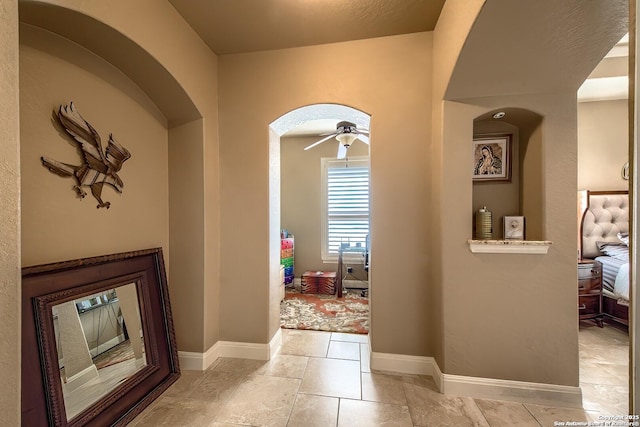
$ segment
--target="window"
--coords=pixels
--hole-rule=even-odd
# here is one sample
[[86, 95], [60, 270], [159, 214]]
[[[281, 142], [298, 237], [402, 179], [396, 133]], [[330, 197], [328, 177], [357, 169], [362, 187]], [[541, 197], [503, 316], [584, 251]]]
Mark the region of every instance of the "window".
[[322, 257], [324, 261], [336, 261], [339, 248], [343, 245], [366, 248], [366, 238], [369, 233], [369, 162], [367, 156], [340, 160], [333, 158], [322, 158], [322, 175], [323, 189], [322, 193], [323, 211], [323, 238]]

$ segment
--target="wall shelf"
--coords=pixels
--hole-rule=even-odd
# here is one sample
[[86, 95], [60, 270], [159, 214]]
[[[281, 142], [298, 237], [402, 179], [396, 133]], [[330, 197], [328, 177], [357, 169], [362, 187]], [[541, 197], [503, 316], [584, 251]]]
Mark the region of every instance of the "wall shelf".
[[473, 240], [471, 239], [466, 242], [468, 242], [471, 252], [476, 253], [512, 254], [547, 254], [548, 250], [552, 243], [551, 241], [510, 240]]

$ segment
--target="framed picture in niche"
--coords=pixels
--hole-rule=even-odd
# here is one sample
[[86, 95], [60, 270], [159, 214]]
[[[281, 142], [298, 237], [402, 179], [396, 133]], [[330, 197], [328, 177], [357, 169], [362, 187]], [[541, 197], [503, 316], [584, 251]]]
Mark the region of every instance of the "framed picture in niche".
[[490, 182], [500, 181], [509, 182], [511, 179], [511, 134], [505, 134], [503, 135], [478, 136], [473, 139], [473, 181], [475, 182], [492, 181]]
[[504, 216], [504, 240], [524, 240], [525, 232], [525, 220], [524, 216]]

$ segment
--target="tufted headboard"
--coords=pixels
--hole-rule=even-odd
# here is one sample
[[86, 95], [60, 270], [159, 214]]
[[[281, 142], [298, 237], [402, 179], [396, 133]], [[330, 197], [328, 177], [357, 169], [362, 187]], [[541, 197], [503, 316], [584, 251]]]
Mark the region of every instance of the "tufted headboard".
[[581, 258], [586, 259], [592, 259], [598, 256], [602, 255], [597, 246], [596, 242], [606, 241], [619, 242], [618, 233], [628, 233], [629, 229], [629, 203], [627, 191], [586, 191], [586, 209], [583, 214], [580, 226], [580, 250]]

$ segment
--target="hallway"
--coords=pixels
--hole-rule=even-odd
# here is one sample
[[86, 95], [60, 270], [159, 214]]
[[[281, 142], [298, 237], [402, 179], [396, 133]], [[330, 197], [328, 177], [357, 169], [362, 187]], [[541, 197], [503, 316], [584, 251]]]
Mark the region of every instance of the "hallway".
[[448, 396], [438, 393], [432, 378], [425, 376], [372, 372], [368, 364], [369, 352], [368, 335], [363, 335], [282, 329], [283, 345], [271, 361], [263, 361], [223, 358], [218, 360], [206, 371], [183, 371], [180, 379], [129, 425], [138, 427], [147, 426], [287, 426], [291, 427], [334, 426], [352, 427], [393, 426], [553, 426], [555, 421], [597, 421], [597, 413], [587, 413], [579, 409], [545, 407], [536, 405]]

